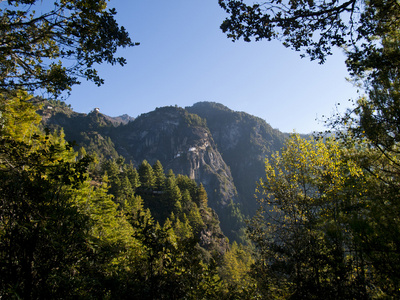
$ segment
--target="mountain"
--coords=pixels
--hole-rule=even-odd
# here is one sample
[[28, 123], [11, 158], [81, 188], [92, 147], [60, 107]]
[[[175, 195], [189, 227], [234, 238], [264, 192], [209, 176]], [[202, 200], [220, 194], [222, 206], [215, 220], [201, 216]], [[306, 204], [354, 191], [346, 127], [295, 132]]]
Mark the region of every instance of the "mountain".
[[204, 121], [196, 115], [192, 114], [181, 108], [175, 107], [164, 107], [140, 116], [132, 122], [119, 128], [113, 137], [118, 152], [136, 165], [145, 160], [152, 164], [159, 160], [166, 169], [171, 169], [177, 174], [184, 174], [204, 185], [207, 191], [211, 207], [219, 211], [231, 200], [236, 202], [238, 197], [229, 168], [224, 161], [216, 146], [211, 134]]
[[256, 208], [254, 193], [257, 180], [264, 175], [264, 158], [282, 147], [285, 135], [274, 129], [263, 120], [242, 112], [236, 112], [218, 103], [200, 102], [190, 107], [182, 108], [174, 106], [158, 108], [153, 111], [139, 116], [135, 119], [129, 117], [114, 118], [101, 114], [96, 108], [88, 114], [75, 113], [68, 107], [44, 107], [41, 112], [45, 126], [54, 129], [62, 127], [67, 139], [76, 141], [78, 145], [85, 147], [88, 152], [96, 152], [100, 159], [124, 157], [127, 162], [132, 162], [134, 166], [139, 166], [144, 159], [153, 165], [158, 159], [166, 170], [170, 169], [176, 174], [183, 174], [202, 184], [207, 192], [209, 205], [218, 214], [223, 232], [232, 240], [240, 240], [244, 223], [243, 214], [252, 215]]
[[225, 162], [230, 168], [238, 193], [243, 204], [243, 211], [247, 214], [254, 214], [257, 206], [254, 198], [255, 184], [264, 174], [264, 162], [266, 157], [282, 148], [285, 139], [287, 135], [273, 128], [262, 119], [243, 112], [236, 112], [231, 110], [224, 105], [212, 102], [199, 102], [190, 107], [186, 107], [186, 110], [197, 115], [206, 120], [209, 129]]

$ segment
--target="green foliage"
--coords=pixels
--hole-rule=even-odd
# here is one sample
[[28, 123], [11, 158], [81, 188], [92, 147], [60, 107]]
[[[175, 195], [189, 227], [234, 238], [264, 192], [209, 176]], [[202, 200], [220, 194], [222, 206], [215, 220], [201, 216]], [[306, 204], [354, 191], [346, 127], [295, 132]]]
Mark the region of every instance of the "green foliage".
[[272, 157], [272, 161], [266, 160], [266, 178], [260, 182], [260, 187], [266, 198], [260, 199], [262, 209], [249, 225], [250, 237], [259, 249], [259, 257], [255, 265], [255, 274], [265, 293], [285, 298], [320, 298], [363, 298], [367, 296], [370, 283], [370, 270], [351, 230], [352, 221], [358, 218], [362, 208], [362, 201], [366, 186], [363, 172], [354, 161], [346, 159], [345, 152], [337, 142], [329, 140], [325, 142], [301, 139], [298, 135], [294, 135], [287, 143], [283, 150]]
[[[116, 11], [112, 9], [108, 10], [106, 1], [53, 1], [53, 5], [46, 6], [38, 1], [19, 1], [8, 1], [0, 11], [0, 25], [3, 39], [0, 58], [0, 88], [5, 89], [25, 89], [31, 91], [38, 89], [45, 89], [49, 92], [56, 95], [65, 90], [70, 90], [71, 86], [79, 83], [78, 76], [93, 81], [100, 86], [103, 82], [93, 65], [105, 62], [112, 64], [125, 65], [124, 58], [114, 56], [119, 47], [134, 46], [124, 28], [119, 26], [114, 18]], [[66, 64], [65, 60], [74, 60], [74, 64]]]
[[[156, 162], [152, 168], [145, 160], [139, 167], [139, 173], [130, 165], [125, 165], [123, 160], [110, 160], [102, 163], [102, 172], [108, 176], [101, 180], [109, 185], [108, 193], [131, 226], [133, 231], [132, 237], [142, 246], [142, 255], [138, 259], [140, 266], [118, 275], [130, 277], [126, 286], [119, 290], [120, 295], [135, 295], [139, 297], [145, 295], [150, 299], [157, 297], [177, 297], [181, 295], [190, 298], [203, 294], [209, 277], [207, 262], [213, 261], [213, 256], [219, 259], [224, 251], [224, 237], [221, 233], [217, 216], [207, 205], [207, 194], [202, 186], [198, 186], [194, 180], [182, 175], [176, 176], [170, 169], [165, 176], [161, 162]], [[222, 295], [229, 293], [225, 287], [222, 279], [215, 273], [213, 278], [218, 278], [218, 284], [213, 285], [214, 290], [206, 291], [210, 295]], [[127, 186], [131, 186], [132, 178], [137, 182], [129, 197], [124, 197], [130, 193], [123, 193]], [[153, 179], [148, 181], [150, 171]], [[142, 188], [145, 183], [147, 188]], [[119, 280], [115, 283], [119, 286]]]
[[[233, 39], [244, 38], [245, 41], [276, 38], [282, 40], [285, 46], [304, 51], [312, 58], [323, 62], [333, 46], [346, 48], [347, 59], [346, 64], [354, 82], [365, 90], [366, 95], [359, 98], [352, 110], [332, 121], [331, 126], [337, 130], [343, 144], [338, 152], [331, 142], [317, 146], [329, 155], [321, 161], [324, 155], [301, 141], [294, 148], [290, 142], [280, 157], [275, 155], [273, 163], [267, 162], [267, 179], [261, 183], [261, 188], [269, 193], [270, 198], [264, 202], [265, 208], [251, 223], [250, 230], [253, 239], [260, 248], [260, 256], [255, 265], [255, 273], [267, 294], [272, 292], [279, 298], [309, 298], [323, 293], [324, 297], [365, 298], [398, 298], [399, 284], [399, 248], [399, 226], [397, 217], [399, 210], [399, 109], [399, 7], [396, 1], [296, 2], [292, 1], [288, 3], [270, 1], [248, 5], [242, 1], [220, 0], [220, 4], [230, 15], [220, 27]], [[265, 220], [263, 214], [269, 214], [269, 222]]]
[[[7, 1], [0, 10], [3, 43], [1, 59], [0, 96], [0, 298], [45, 299], [130, 299], [134, 298], [157, 299], [213, 299], [230, 298], [229, 286], [218, 272], [217, 265], [227, 248], [227, 242], [219, 227], [218, 217], [207, 205], [207, 195], [204, 188], [185, 176], [175, 176], [171, 170], [166, 176], [159, 160], [151, 167], [146, 160], [136, 169], [119, 156], [110, 137], [114, 127], [113, 121], [94, 111], [86, 116], [75, 114], [65, 102], [30, 97], [27, 92], [44, 90], [56, 96], [78, 83], [79, 76], [91, 80], [100, 86], [103, 82], [94, 68], [95, 64], [105, 62], [124, 65], [125, 59], [114, 57], [118, 47], [133, 46], [124, 28], [117, 25], [114, 18], [115, 10], [106, 10], [106, 1], [53, 1], [53, 5], [44, 6], [36, 0], [22, 1]], [[205, 120], [184, 110], [185, 122], [191, 126], [206, 126]], [[44, 118], [56, 120], [57, 125], [43, 130], [37, 112], [38, 108]], [[81, 141], [79, 152], [74, 152], [74, 144], [65, 141], [64, 126], [69, 139]], [[70, 118], [80, 120], [78, 125], [67, 125]], [[241, 262], [245, 260], [236, 250], [235, 254]], [[68, 60], [75, 61], [70, 65], [63, 64]], [[77, 126], [86, 128], [82, 134]], [[237, 290], [243, 291], [235, 282]], [[44, 106], [35, 106], [38, 101]]]
[[130, 165], [125, 165], [125, 172], [134, 191], [140, 186], [140, 182], [139, 175], [137, 171], [133, 166], [132, 164], [128, 164]]
[[192, 126], [196, 126], [207, 127], [207, 124], [205, 119], [203, 119], [196, 114], [192, 114], [185, 111], [185, 120], [187, 124], [187, 125]]
[[273, 156], [271, 161], [266, 159], [266, 178], [260, 182], [260, 187], [265, 196], [259, 199], [261, 206], [259, 213], [249, 224], [250, 237], [257, 247], [258, 256], [253, 270], [255, 278], [264, 295], [272, 295], [283, 298], [318, 298], [322, 295], [326, 298], [352, 298], [397, 297], [399, 284], [398, 269], [398, 238], [400, 231], [400, 225], [397, 221], [398, 203], [398, 178], [388, 171], [397, 166], [366, 140], [361, 143], [355, 139], [337, 141], [331, 140], [324, 141], [304, 140], [295, 135], [288, 141], [285, 149]]
[[[1, 297], [39, 298], [51, 296], [72, 295], [77, 292], [77, 283], [82, 279], [71, 275], [80, 269], [79, 261], [85, 260], [88, 250], [85, 241], [90, 228], [87, 215], [80, 212], [79, 199], [71, 196], [86, 181], [85, 168], [88, 162], [86, 158], [75, 162], [71, 147], [60, 137], [41, 134], [35, 124], [30, 124], [31, 118], [23, 119], [20, 114], [34, 116], [34, 107], [25, 102], [30, 98], [24, 93], [18, 93], [8, 99], [4, 98], [5, 104], [2, 110], [2, 115], [6, 121], [7, 126], [3, 127], [0, 146], [0, 170], [1, 174], [0, 195], [1, 216], [0, 231]], [[19, 124], [17, 130], [12, 124]]]
[[[38, 138], [33, 139], [36, 149], [21, 142], [17, 143], [3, 138], [1, 145], [2, 162], [1, 167], [1, 188], [0, 192], [1, 220], [0, 229], [1, 293], [3, 297], [17, 296], [28, 299], [52, 296], [59, 297], [65, 294], [74, 295], [79, 276], [74, 277], [73, 273], [79, 270], [79, 261], [85, 259], [87, 250], [85, 246], [86, 234], [89, 229], [87, 216], [79, 212], [76, 200], [70, 198], [70, 194], [79, 187], [82, 179], [82, 166], [68, 161], [54, 164], [52, 159], [64, 159], [60, 155], [65, 148]], [[53, 145], [55, 150], [49, 153]], [[70, 171], [77, 168], [76, 172]]]
[[[82, 149], [79, 156], [74, 152], [72, 146], [64, 140], [63, 135], [42, 133], [34, 122], [35, 107], [27, 104], [29, 99], [26, 93], [18, 93], [5, 98], [2, 113], [7, 125], [3, 127], [0, 143], [0, 279], [0, 296], [7, 298], [41, 299], [46, 298], [98, 298], [114, 291], [110, 282], [118, 282], [116, 275], [123, 276], [129, 268], [136, 265], [143, 252], [142, 246], [134, 236], [132, 227], [118, 210], [116, 205], [107, 193], [106, 183], [101, 184], [96, 188], [90, 185], [90, 179], [86, 169], [91, 160]], [[33, 118], [21, 118], [21, 115], [29, 115]]]
[[2, 135], [6, 135], [19, 141], [24, 138], [27, 138], [30, 134], [34, 134], [38, 132], [37, 126], [40, 121], [40, 117], [36, 114], [34, 105], [29, 101], [33, 98], [24, 91], [19, 90], [12, 93], [7, 93], [5, 92], [0, 94], [0, 131]]
[[138, 169], [138, 172], [140, 179], [141, 184], [141, 188], [145, 189], [149, 189], [153, 187], [155, 183], [155, 181], [154, 172], [150, 164], [145, 160], [144, 160]]
[[[120, 157], [115, 149], [114, 144], [109, 137], [103, 137], [99, 132], [94, 131], [87, 133], [81, 133], [81, 137], [77, 139], [71, 139], [75, 141], [79, 140], [84, 142], [79, 142], [79, 145], [84, 145], [89, 153], [97, 155], [100, 161], [102, 161], [108, 158], [115, 158]], [[70, 133], [68, 136], [71, 137]]]
[[354, 225], [360, 248], [364, 251], [379, 278], [379, 287], [390, 297], [398, 297], [398, 291], [400, 284], [397, 266], [399, 261], [398, 236], [400, 226], [395, 215], [400, 210], [398, 195], [400, 190], [399, 165], [399, 121], [400, 115], [399, 108], [399, 79], [397, 70], [399, 65], [399, 34], [396, 17], [391, 23], [386, 23], [385, 19], [399, 13], [395, 10], [376, 25], [379, 31], [373, 38], [378, 42], [363, 47], [368, 50], [349, 53], [348, 64], [351, 64], [353, 79], [364, 87], [366, 95], [360, 97], [352, 110], [348, 110], [346, 115], [333, 121], [334, 128], [340, 128], [348, 147], [355, 147], [358, 151], [352, 155], [354, 160], [368, 173], [368, 201], [364, 212]]
[[[51, 109], [44, 109], [39, 111], [47, 121], [43, 124], [52, 131], [63, 129], [68, 140], [73, 141], [81, 147], [85, 147], [86, 151], [91, 154], [97, 156], [100, 162], [112, 158], [118, 159], [119, 155], [115, 148], [114, 144], [110, 137], [110, 132], [114, 127], [113, 123], [105, 118], [103, 115], [92, 113], [88, 115], [80, 114], [62, 109], [59, 112], [59, 108], [56, 107]], [[46, 108], [46, 101], [42, 107]]]
[[230, 248], [223, 257], [221, 265], [218, 270], [221, 277], [227, 284], [228, 289], [232, 299], [257, 299], [261, 296], [258, 293], [255, 280], [250, 275], [251, 267], [254, 262], [252, 255], [252, 250], [248, 246], [244, 246], [235, 242], [234, 241]]
[[220, 216], [220, 221], [224, 223], [229, 225], [230, 233], [228, 237], [235, 241], [236, 241], [242, 244], [247, 244], [248, 241], [245, 230], [246, 226], [245, 217], [242, 212], [241, 206], [238, 204], [231, 201], [226, 208], [226, 214]]
[[[236, 275], [230, 275], [229, 258], [224, 266], [224, 270], [220, 275], [219, 268], [228, 246], [225, 238], [220, 231], [218, 217], [207, 205], [207, 195], [202, 185], [198, 186], [195, 181], [181, 175], [176, 176], [171, 170], [165, 176], [161, 162], [156, 162], [152, 168], [145, 160], [139, 167], [139, 171], [119, 157], [103, 161], [97, 166], [82, 147], [77, 153], [70, 144], [65, 141], [63, 132], [41, 132], [38, 123], [40, 119], [35, 114], [36, 107], [28, 102], [29, 96], [25, 93], [19, 92], [14, 95], [4, 96], [1, 114], [4, 125], [1, 129], [0, 157], [0, 296], [6, 298], [40, 299], [45, 298], [123, 299], [142, 298], [232, 299], [248, 295], [254, 286], [231, 281]], [[234, 250], [239, 267], [248, 261], [242, 250]], [[240, 276], [244, 281], [245, 275], [241, 270]]]
[[197, 191], [198, 199], [198, 203], [196, 202], [200, 207], [206, 207], [207, 205], [207, 194], [205, 190], [203, 185], [201, 184], [200, 184]]
[[[354, 109], [346, 114], [342, 119], [338, 119], [333, 125], [338, 125], [347, 132], [347, 131], [358, 139], [367, 138], [369, 143], [390, 157], [393, 153], [394, 157], [393, 160], [396, 160], [397, 145], [399, 141], [399, 128], [398, 123], [399, 115], [399, 89], [400, 81], [397, 70], [400, 64], [399, 42], [399, 32], [396, 26], [384, 36], [379, 38], [381, 47], [374, 45], [370, 50], [369, 54], [359, 57], [355, 64], [357, 69], [353, 74], [354, 80], [360, 84], [363, 84], [367, 94], [358, 100]], [[349, 58], [350, 61], [356, 58]]]
[[[389, 151], [386, 153], [382, 153], [381, 149], [371, 146], [372, 142], [366, 139], [361, 142], [356, 140], [355, 149], [352, 153], [352, 157], [365, 171], [368, 176], [365, 176], [365, 197], [363, 203], [363, 209], [359, 215], [353, 221], [351, 227], [359, 248], [364, 254], [366, 259], [373, 269], [376, 281], [376, 285], [384, 296], [396, 298], [399, 296], [399, 289], [400, 283], [398, 263], [400, 259], [399, 252], [399, 241], [400, 225], [397, 216], [400, 209], [399, 194], [398, 157], [395, 151]], [[352, 141], [354, 144], [354, 137]]]
[[165, 185], [165, 175], [163, 167], [160, 161], [158, 159], [153, 166], [153, 171], [155, 178], [155, 185], [157, 189], [162, 190], [164, 189]]
[[[229, 38], [236, 40], [242, 38], [246, 41], [266, 39], [266, 40], [277, 39], [282, 41], [284, 45], [298, 51], [303, 50], [312, 60], [316, 59], [323, 63], [327, 55], [330, 55], [334, 46], [352, 48], [356, 64], [361, 55], [369, 55], [371, 49], [378, 45], [374, 41], [374, 36], [378, 35], [382, 37], [393, 28], [398, 28], [398, 17], [400, 11], [395, 1], [359, 1], [353, 0], [340, 2], [336, 1], [291, 1], [287, 3], [270, 1], [248, 5], [244, 1], [232, 0], [219, 0], [219, 5], [230, 15], [221, 26], [222, 31], [227, 32]], [[353, 63], [348, 65], [352, 67]]]

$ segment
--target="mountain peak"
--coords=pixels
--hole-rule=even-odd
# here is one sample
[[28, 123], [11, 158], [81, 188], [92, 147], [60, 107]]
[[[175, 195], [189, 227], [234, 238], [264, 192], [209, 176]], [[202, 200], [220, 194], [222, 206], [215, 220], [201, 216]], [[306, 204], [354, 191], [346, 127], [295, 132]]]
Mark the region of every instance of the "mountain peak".
[[[97, 112], [93, 112], [87, 115], [72, 114], [46, 120], [64, 127], [67, 139], [75, 140], [81, 145], [101, 152], [102, 157], [106, 158], [122, 156], [137, 166], [145, 159], [153, 165], [158, 159], [166, 169], [171, 169], [176, 174], [186, 175], [202, 184], [206, 190], [209, 197], [209, 204], [218, 214], [221, 221], [221, 227], [229, 237], [234, 237], [229, 224], [233, 224], [231, 217], [236, 208], [240, 206], [247, 215], [253, 214], [257, 206], [253, 196], [257, 182], [264, 174], [264, 158], [282, 147], [285, 136], [261, 119], [243, 112], [236, 112], [219, 103], [213, 102], [199, 102], [190, 107], [183, 108], [176, 106], [168, 106], [157, 108], [153, 111], [141, 115], [127, 124], [122, 122], [116, 118], [109, 117]], [[127, 120], [128, 116], [120, 119]]]
[[201, 101], [194, 104], [192, 107], [195, 108], [212, 109], [222, 111], [233, 112], [233, 111], [224, 105], [220, 103], [214, 102], [205, 101]]

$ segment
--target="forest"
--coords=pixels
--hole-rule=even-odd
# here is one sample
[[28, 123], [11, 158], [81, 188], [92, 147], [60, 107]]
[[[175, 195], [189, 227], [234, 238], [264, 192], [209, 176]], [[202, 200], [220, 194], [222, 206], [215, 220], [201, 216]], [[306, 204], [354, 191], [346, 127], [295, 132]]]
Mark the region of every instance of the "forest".
[[221, 230], [219, 216], [209, 206], [204, 187], [188, 177], [168, 170], [158, 161], [152, 164], [145, 160], [135, 166], [120, 156], [102, 157], [66, 139], [63, 130], [51, 130], [44, 126], [38, 113], [44, 103], [39, 94], [47, 93], [51, 99], [70, 91], [83, 77], [101, 86], [103, 81], [94, 66], [104, 63], [125, 65], [125, 58], [116, 56], [119, 48], [136, 46], [125, 29], [115, 22], [115, 9], [107, 9], [107, 1], [76, 0], [55, 0], [49, 11], [40, 15], [29, 10], [38, 0], [10, 0], [1, 7], [0, 78], [0, 298], [11, 299], [395, 299], [400, 297], [400, 157], [399, 152], [400, 130], [399, 33], [400, 8], [397, 1], [270, 1], [250, 5], [238, 0], [218, 0], [219, 5], [229, 15], [220, 27], [233, 40], [278, 39], [287, 47], [301, 52], [303, 56], [323, 63], [334, 47], [346, 48], [348, 69], [352, 79], [365, 93], [342, 115], [337, 115], [328, 120], [329, 132], [307, 138], [294, 134], [286, 140], [283, 148], [265, 160], [265, 174], [257, 183], [258, 210], [246, 223], [246, 237], [244, 242], [229, 241]]

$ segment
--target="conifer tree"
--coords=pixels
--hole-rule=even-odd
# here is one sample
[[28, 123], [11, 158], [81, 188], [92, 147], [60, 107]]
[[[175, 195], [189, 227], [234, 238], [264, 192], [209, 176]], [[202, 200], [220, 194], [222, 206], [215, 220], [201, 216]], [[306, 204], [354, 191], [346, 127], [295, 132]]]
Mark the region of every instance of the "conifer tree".
[[154, 174], [153, 169], [149, 163], [148, 164], [147, 160], [144, 160], [141, 164], [138, 169], [138, 172], [141, 184], [141, 188], [148, 189], [150, 189], [154, 188], [155, 184], [155, 178]]
[[37, 108], [29, 104], [27, 93], [20, 93], [18, 97], [7, 100], [6, 108], [1, 111], [2, 118], [9, 123], [20, 122], [18, 127], [9, 126], [1, 128], [0, 148], [0, 296], [6, 298], [42, 299], [47, 298], [99, 298], [105, 295], [117, 295], [116, 286], [121, 286], [121, 280], [131, 267], [137, 267], [143, 258], [144, 250], [140, 241], [135, 237], [133, 228], [122, 213], [117, 211], [117, 206], [108, 194], [107, 178], [96, 188], [91, 186], [87, 168], [91, 158], [84, 156], [78, 159], [71, 145], [65, 141], [62, 132], [51, 134], [41, 132], [37, 124], [32, 124], [30, 117], [23, 123], [16, 113], [18, 106], [24, 106], [23, 113], [33, 115]]
[[133, 166], [132, 164], [128, 164], [130, 165], [126, 165], [126, 167], [125, 172], [128, 178], [133, 190], [136, 191], [136, 189], [140, 186], [140, 182], [139, 175], [137, 171]]
[[218, 270], [221, 277], [227, 284], [229, 291], [228, 293], [234, 297], [247, 299], [251, 299], [261, 297], [258, 293], [255, 279], [251, 277], [251, 267], [254, 262], [251, 249], [235, 242], [233, 242], [228, 250], [222, 258], [222, 262]]
[[183, 194], [182, 195], [182, 210], [185, 214], [185, 218], [187, 218], [191, 225], [196, 236], [200, 233], [201, 229], [204, 227], [204, 223], [201, 216], [199, 209], [195, 202], [193, 202], [190, 196], [190, 194], [188, 190], [184, 190]]
[[[0, 139], [0, 238], [0, 295], [5, 298], [20, 297], [25, 299], [49, 297], [79, 296], [79, 282], [85, 277], [79, 271], [88, 254], [87, 239], [90, 228], [89, 216], [83, 211], [80, 193], [88, 190], [83, 184], [87, 178], [86, 169], [88, 162], [87, 157], [77, 161], [71, 146], [60, 136], [41, 133], [38, 127], [39, 118], [34, 117], [36, 108], [28, 102], [29, 96], [23, 92], [19, 92], [11, 98], [2, 98], [4, 105], [1, 111], [2, 119], [9, 125], [3, 127]], [[24, 115], [29, 115], [33, 118], [21, 118], [17, 111]], [[10, 125], [19, 123], [17, 127]], [[35, 120], [36, 124], [30, 121]]]
[[197, 190], [198, 195], [199, 203], [197, 203], [201, 208], [206, 207], [207, 207], [208, 199], [207, 193], [203, 185], [201, 183], [199, 187], [198, 188], [198, 192]]
[[162, 191], [164, 189], [165, 185], [165, 179], [166, 179], [163, 167], [160, 161], [158, 159], [153, 166], [153, 171], [155, 179], [155, 188]]
[[180, 190], [177, 184], [176, 183], [175, 177], [169, 176], [166, 180], [166, 191], [164, 199], [165, 199], [165, 208], [170, 211], [174, 211], [176, 214], [180, 214], [182, 210], [182, 205], [181, 203], [182, 199], [182, 195]]

